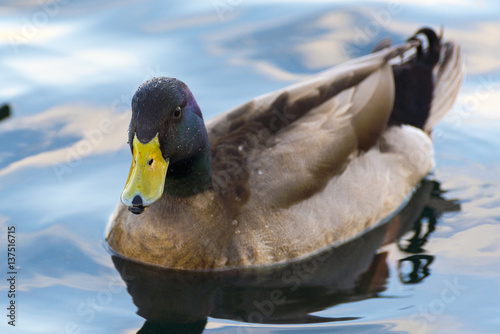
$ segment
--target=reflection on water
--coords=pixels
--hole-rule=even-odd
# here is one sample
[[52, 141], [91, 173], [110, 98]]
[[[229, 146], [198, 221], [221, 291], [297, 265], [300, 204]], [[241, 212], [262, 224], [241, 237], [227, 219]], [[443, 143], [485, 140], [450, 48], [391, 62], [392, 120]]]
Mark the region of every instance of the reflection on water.
[[[136, 333], [144, 324], [144, 332], [165, 327], [165, 321], [186, 320], [186, 312], [199, 322], [192, 331], [212, 333], [311, 333], [330, 333], [338, 329], [348, 332], [494, 333], [499, 331], [498, 310], [500, 275], [500, 136], [500, 78], [500, 5], [493, 0], [403, 1], [332, 2], [256, 1], [173, 2], [169, 1], [29, 1], [7, 0], [0, 7], [0, 120], [0, 236], [13, 224], [19, 236], [19, 326], [13, 329], [0, 321], [0, 333]], [[256, 273], [220, 273], [203, 279], [203, 274], [169, 273], [110, 258], [103, 243], [104, 228], [122, 190], [131, 163], [126, 141], [131, 96], [140, 83], [154, 76], [175, 76], [189, 84], [207, 119], [263, 93], [277, 89], [326, 67], [369, 52], [381, 39], [390, 36], [397, 44], [422, 25], [445, 26], [445, 36], [459, 42], [463, 47], [468, 74], [456, 106], [434, 132], [436, 167], [433, 177], [440, 181], [443, 195], [435, 183], [412, 218], [398, 219], [351, 244], [352, 249], [332, 251], [316, 269], [313, 262], [268, 272], [259, 280]], [[145, 280], [126, 280], [140, 316], [121, 278], [128, 272], [117, 273], [114, 264], [132, 271]], [[275, 288], [284, 295], [274, 295], [273, 313], [268, 316], [270, 294]], [[449, 284], [459, 288], [451, 298], [441, 299]], [[460, 199], [460, 212], [453, 202], [438, 200], [439, 196]], [[172, 332], [183, 332], [182, 325], [170, 326]], [[5, 292], [6, 280], [0, 280], [0, 289]], [[154, 281], [155, 275], [171, 285]], [[256, 324], [262, 315], [264, 324]]]
[[[424, 254], [425, 250], [423, 247], [428, 241], [431, 234], [435, 230], [438, 219], [443, 212], [452, 212], [460, 210], [460, 206], [457, 202], [442, 200], [441, 196], [442, 192], [439, 183], [434, 182], [433, 187], [430, 191], [431, 197], [427, 205], [422, 211], [412, 230], [413, 236], [405, 241], [406, 246], [401, 239], [396, 242], [400, 251], [407, 253], [414, 254], [399, 260], [398, 263], [399, 278], [403, 284], [412, 284], [419, 283], [428, 276], [430, 275], [430, 266], [434, 259], [434, 255]], [[403, 267], [406, 265], [410, 269], [408, 273], [404, 273]], [[435, 199], [441, 199], [438, 201]]]
[[[190, 271], [174, 270], [143, 264], [113, 255], [113, 261], [138, 309], [138, 314], [147, 320], [140, 333], [174, 332], [180, 328], [190, 333], [201, 333], [208, 317], [262, 324], [308, 324], [356, 320], [358, 316], [344, 317], [315, 316], [310, 314], [336, 305], [375, 297], [384, 290], [389, 273], [386, 252], [376, 253], [380, 247], [395, 241], [401, 245], [410, 231], [413, 235], [408, 241], [409, 245], [403, 252], [414, 254], [423, 253], [423, 248], [443, 212], [460, 210], [456, 202], [443, 199], [437, 181], [424, 180], [405, 207], [388, 222], [343, 245], [323, 251], [309, 258], [277, 266], [247, 269], [234, 269], [214, 271]], [[420, 254], [409, 256], [399, 260], [399, 276], [403, 284], [417, 283], [428, 276], [433, 256]], [[411, 271], [404, 274], [402, 266], [404, 262], [411, 262]], [[420, 235], [424, 225], [428, 225], [426, 234]]]

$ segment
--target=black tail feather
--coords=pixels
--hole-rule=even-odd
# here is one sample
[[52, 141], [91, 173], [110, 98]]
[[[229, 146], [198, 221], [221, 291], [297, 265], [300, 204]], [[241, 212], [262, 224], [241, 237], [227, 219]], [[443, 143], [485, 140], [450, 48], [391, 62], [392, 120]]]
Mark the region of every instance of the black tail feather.
[[[397, 125], [408, 124], [423, 129], [430, 112], [434, 88], [433, 75], [434, 66], [438, 63], [441, 51], [441, 40], [431, 28], [421, 28], [418, 32], [407, 41], [419, 41], [416, 51], [416, 55], [402, 64], [393, 66], [393, 70], [395, 82], [395, 101], [393, 110], [389, 120], [389, 125]], [[427, 40], [426, 48], [418, 35], [424, 35]]]

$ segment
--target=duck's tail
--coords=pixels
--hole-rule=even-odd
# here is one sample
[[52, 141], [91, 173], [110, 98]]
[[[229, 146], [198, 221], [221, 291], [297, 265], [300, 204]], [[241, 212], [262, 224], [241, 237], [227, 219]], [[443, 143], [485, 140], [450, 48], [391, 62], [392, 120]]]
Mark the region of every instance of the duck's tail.
[[[442, 37], [437, 35], [431, 28], [422, 28], [407, 41], [413, 43], [417, 42], [416, 52], [408, 56], [403, 56], [402, 62], [393, 66], [395, 85], [395, 100], [394, 107], [389, 120], [389, 125], [409, 124], [430, 133], [432, 129], [453, 105], [459, 90], [465, 73], [462, 54], [459, 46], [451, 42], [442, 43]], [[419, 36], [424, 36], [428, 42], [423, 41]]]
[[424, 126], [426, 132], [430, 133], [434, 127], [445, 115], [451, 108], [455, 101], [461, 86], [463, 80], [465, 76], [465, 68], [462, 54], [460, 46], [452, 42], [447, 42], [442, 45], [440, 58], [434, 70], [434, 84], [433, 97], [430, 112]]

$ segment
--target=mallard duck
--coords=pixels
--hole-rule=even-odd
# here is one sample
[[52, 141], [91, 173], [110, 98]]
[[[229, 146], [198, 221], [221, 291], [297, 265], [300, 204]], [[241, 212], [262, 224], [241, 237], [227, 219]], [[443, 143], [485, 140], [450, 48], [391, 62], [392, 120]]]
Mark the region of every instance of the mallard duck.
[[187, 85], [178, 79], [162, 77], [151, 79], [140, 86], [132, 99], [132, 115], [129, 130], [129, 144], [134, 158], [121, 200], [109, 222], [106, 239], [111, 249], [122, 256], [142, 262], [171, 268], [199, 270], [274, 265], [306, 257], [326, 248], [345, 243], [383, 221], [405, 203], [412, 191], [433, 167], [432, 129], [453, 104], [461, 84], [464, 72], [460, 47], [450, 42], [444, 42], [432, 29], [423, 28], [401, 45], [392, 47], [389, 40], [383, 41], [370, 54], [324, 71], [307, 80], [256, 98], [205, 123], [200, 108]]

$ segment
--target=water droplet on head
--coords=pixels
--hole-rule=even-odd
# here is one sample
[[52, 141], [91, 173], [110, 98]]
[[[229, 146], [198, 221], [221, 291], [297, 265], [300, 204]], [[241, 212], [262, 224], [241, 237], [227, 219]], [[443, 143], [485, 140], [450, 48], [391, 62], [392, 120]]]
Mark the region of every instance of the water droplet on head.
[[261, 170], [258, 170], [258, 174], [261, 175], [263, 174]]
[[235, 226], [239, 223], [238, 222], [236, 219], [232, 221], [232, 225]]
[[243, 145], [239, 145], [238, 148], [239, 151], [243, 151]]
[[240, 233], [241, 235], [241, 231], [239, 230], [235, 230], [235, 234], [239, 235]]

